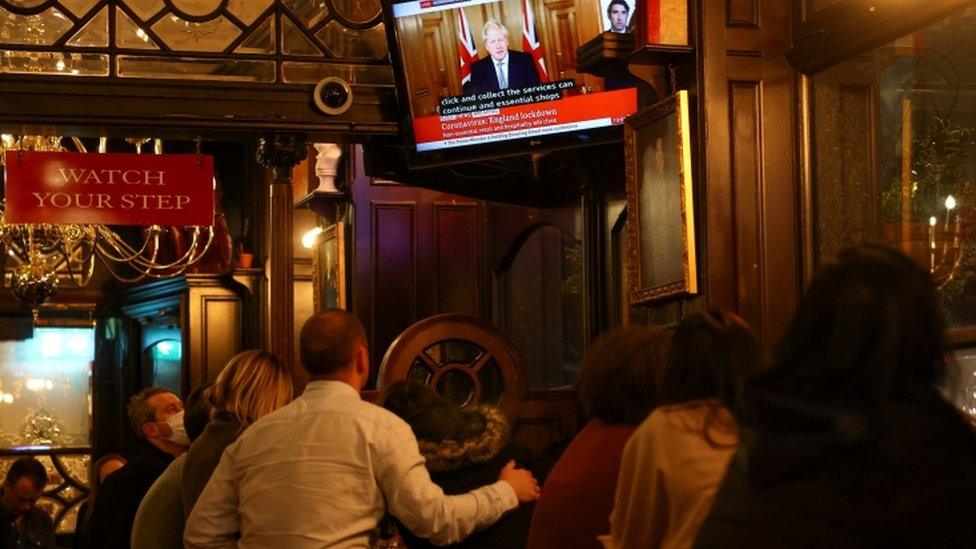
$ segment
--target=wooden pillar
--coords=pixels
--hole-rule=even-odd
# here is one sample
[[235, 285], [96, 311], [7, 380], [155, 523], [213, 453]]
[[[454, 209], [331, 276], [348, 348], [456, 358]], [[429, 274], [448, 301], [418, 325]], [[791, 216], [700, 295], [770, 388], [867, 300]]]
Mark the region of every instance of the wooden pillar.
[[294, 318], [293, 243], [293, 215], [294, 203], [292, 187], [292, 168], [306, 158], [307, 150], [304, 136], [291, 134], [277, 134], [260, 140], [256, 156], [259, 163], [272, 168], [273, 178], [270, 190], [268, 257], [269, 263], [268, 320], [269, 348], [291, 367], [293, 372], [300, 373], [293, 350]]

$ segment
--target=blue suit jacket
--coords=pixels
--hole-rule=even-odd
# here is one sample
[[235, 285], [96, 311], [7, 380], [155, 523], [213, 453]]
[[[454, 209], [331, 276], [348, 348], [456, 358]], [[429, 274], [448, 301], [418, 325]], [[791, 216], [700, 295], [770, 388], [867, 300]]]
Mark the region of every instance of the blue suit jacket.
[[[508, 73], [508, 88], [518, 88], [539, 85], [539, 78], [531, 55], [518, 51], [509, 50]], [[464, 94], [479, 93], [487, 91], [498, 91], [499, 87], [493, 58], [489, 55], [472, 64], [471, 79], [464, 87]]]

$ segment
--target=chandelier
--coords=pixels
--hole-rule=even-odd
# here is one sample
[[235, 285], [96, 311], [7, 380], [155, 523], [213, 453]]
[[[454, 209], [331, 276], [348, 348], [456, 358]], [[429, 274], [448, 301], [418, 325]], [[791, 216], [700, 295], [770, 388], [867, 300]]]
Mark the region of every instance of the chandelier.
[[[0, 248], [3, 254], [0, 262], [6, 282], [17, 300], [31, 309], [36, 320], [40, 305], [57, 292], [62, 280], [83, 288], [91, 280], [97, 258], [114, 278], [124, 282], [135, 282], [147, 278], [166, 278], [179, 275], [205, 255], [213, 239], [212, 226], [197, 226], [188, 228], [188, 235], [180, 228], [151, 225], [141, 230], [140, 238], [127, 239], [108, 226], [99, 224], [39, 224], [7, 223], [4, 213], [4, 204], [0, 202]], [[6, 151], [63, 151], [60, 137], [25, 136], [19, 137], [5, 134], [0, 137], [0, 168], [4, 162], [2, 153]], [[182, 253], [167, 253], [166, 238], [175, 233], [189, 241]], [[81, 139], [71, 138], [78, 152], [87, 152]], [[142, 241], [133, 245], [132, 240]]]

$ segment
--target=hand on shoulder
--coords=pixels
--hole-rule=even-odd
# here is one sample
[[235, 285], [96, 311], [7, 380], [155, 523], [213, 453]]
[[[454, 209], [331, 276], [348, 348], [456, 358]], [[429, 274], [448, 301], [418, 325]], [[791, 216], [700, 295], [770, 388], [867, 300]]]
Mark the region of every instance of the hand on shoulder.
[[540, 495], [540, 488], [536, 479], [528, 470], [516, 468], [515, 461], [513, 460], [507, 463], [500, 473], [498, 479], [507, 482], [514, 490], [519, 502], [525, 502], [534, 501], [538, 499]]

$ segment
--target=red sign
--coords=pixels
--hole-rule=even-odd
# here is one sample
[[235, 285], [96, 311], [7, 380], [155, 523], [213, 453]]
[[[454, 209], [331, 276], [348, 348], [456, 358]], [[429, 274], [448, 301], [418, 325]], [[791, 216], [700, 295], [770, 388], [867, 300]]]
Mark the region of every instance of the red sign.
[[10, 223], [207, 226], [212, 225], [214, 214], [214, 179], [213, 160], [211, 156], [190, 154], [172, 155], [113, 153], [32, 152], [6, 151], [5, 156], [5, 219]]

